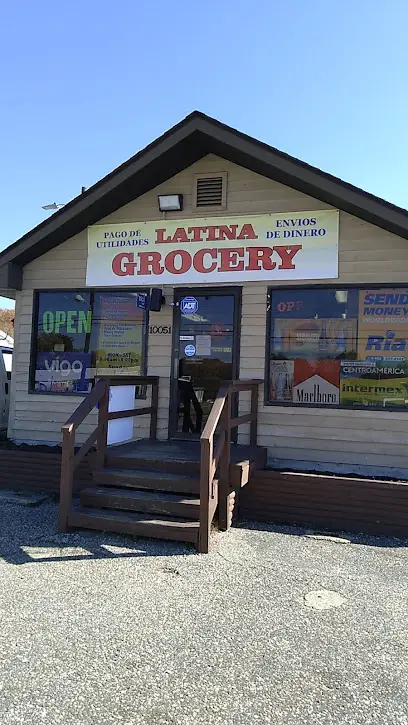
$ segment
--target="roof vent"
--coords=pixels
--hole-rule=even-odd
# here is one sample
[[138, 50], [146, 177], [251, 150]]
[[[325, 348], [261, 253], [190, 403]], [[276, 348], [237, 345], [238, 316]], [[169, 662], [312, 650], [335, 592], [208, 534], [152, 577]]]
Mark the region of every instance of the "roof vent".
[[214, 208], [226, 208], [226, 174], [221, 173], [216, 175], [200, 175], [196, 177], [195, 200], [195, 208], [200, 209], [209, 207]]

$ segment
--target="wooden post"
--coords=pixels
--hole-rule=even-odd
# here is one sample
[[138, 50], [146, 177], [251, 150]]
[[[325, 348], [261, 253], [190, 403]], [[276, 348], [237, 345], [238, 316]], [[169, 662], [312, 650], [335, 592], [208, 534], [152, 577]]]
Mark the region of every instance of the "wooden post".
[[75, 435], [74, 424], [68, 426], [64, 426], [62, 430], [62, 437], [63, 435], [62, 446], [61, 477], [60, 482], [60, 496], [58, 526], [58, 532], [65, 532], [69, 530], [68, 521], [69, 512], [71, 508], [72, 502], [73, 472], [73, 461], [75, 452], [74, 445]]
[[158, 406], [158, 380], [152, 381], [151, 392], [151, 406], [152, 408], [150, 424], [150, 440], [156, 440], [157, 436], [157, 428]]
[[253, 385], [251, 389], [251, 413], [254, 417], [250, 424], [250, 445], [253, 446], [257, 445], [257, 427], [258, 405], [258, 398], [259, 396], [258, 385]]
[[231, 414], [231, 393], [228, 391], [224, 404], [220, 419], [221, 426], [225, 431], [225, 440], [219, 466], [219, 501], [218, 505], [219, 515], [219, 526], [220, 530], [225, 531], [229, 529], [231, 522], [231, 518], [229, 510], [230, 478], [230, 452], [231, 432], [230, 428]]
[[105, 391], [99, 403], [98, 421], [97, 450], [95, 458], [96, 468], [103, 468], [105, 464], [107, 447], [108, 425], [109, 396], [110, 386], [110, 380], [105, 380]]
[[211, 441], [206, 439], [201, 440], [200, 475], [200, 507], [199, 534], [197, 546], [198, 553], [208, 553], [209, 548], [210, 530], [211, 525], [210, 516], [210, 508], [211, 488], [212, 480], [210, 474], [212, 466], [213, 454], [213, 437]]

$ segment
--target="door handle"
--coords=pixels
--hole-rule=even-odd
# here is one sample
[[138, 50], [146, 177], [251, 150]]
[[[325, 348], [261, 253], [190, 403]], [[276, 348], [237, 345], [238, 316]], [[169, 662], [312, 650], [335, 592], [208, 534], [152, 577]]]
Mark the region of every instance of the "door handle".
[[5, 394], [7, 395], [9, 392], [9, 386], [8, 382], [5, 382]]

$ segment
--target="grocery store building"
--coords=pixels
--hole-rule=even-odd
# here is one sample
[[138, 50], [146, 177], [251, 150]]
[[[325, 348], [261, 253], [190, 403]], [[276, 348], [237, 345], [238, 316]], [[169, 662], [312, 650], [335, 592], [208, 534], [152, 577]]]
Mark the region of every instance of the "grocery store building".
[[[195, 441], [201, 436], [222, 381], [257, 380], [257, 445], [267, 449], [268, 470], [281, 471], [279, 494], [283, 497], [287, 472], [320, 473], [327, 483], [328, 475], [408, 479], [408, 212], [200, 113], [195, 112], [43, 222], [0, 254], [0, 294], [16, 298], [15, 343], [8, 436], [15, 443], [58, 445], [61, 441], [61, 427], [101, 376], [132, 377], [129, 387], [137, 405], [145, 406], [150, 392], [137, 376], [158, 377], [157, 439]], [[249, 514], [259, 518], [269, 504], [276, 512], [275, 520], [288, 520], [277, 499], [268, 504], [272, 481], [264, 480], [244, 491]], [[113, 442], [146, 437], [150, 422], [142, 416], [112, 432]], [[77, 431], [77, 443], [85, 441], [95, 426], [96, 408]], [[242, 394], [236, 416], [249, 414], [251, 393]], [[249, 421], [238, 428], [238, 444], [250, 444]], [[349, 478], [343, 503], [351, 493]]]

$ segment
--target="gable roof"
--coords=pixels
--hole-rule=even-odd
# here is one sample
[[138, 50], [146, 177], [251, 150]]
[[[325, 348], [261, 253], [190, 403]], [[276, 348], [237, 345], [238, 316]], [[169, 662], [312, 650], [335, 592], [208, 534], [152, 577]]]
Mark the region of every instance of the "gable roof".
[[0, 253], [0, 289], [21, 289], [22, 267], [104, 217], [177, 174], [206, 155], [211, 153], [311, 196], [393, 233], [408, 239], [408, 211], [379, 198], [232, 128], [198, 111], [195, 111], [113, 171]]

